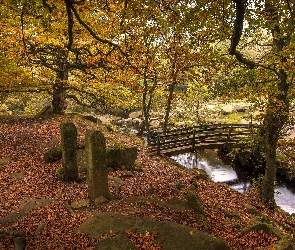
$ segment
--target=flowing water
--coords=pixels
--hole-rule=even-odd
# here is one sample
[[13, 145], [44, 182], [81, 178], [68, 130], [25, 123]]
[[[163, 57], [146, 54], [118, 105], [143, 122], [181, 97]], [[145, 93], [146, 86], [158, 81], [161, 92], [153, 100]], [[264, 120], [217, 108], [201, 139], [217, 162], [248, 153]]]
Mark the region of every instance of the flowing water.
[[[205, 150], [197, 152], [197, 158], [195, 153], [185, 153], [170, 157], [182, 165], [188, 168], [196, 168], [200, 169], [205, 170], [210, 177], [213, 181], [218, 182], [226, 183], [232, 188], [242, 193], [246, 192], [251, 186], [251, 182], [253, 178], [257, 178], [257, 175], [256, 175], [250, 171], [248, 172], [240, 168], [229, 163], [224, 162], [218, 155], [217, 151], [213, 150]], [[278, 180], [277, 186], [275, 192], [275, 198], [277, 205], [290, 214], [295, 213], [295, 185], [291, 185], [287, 183], [282, 180]]]

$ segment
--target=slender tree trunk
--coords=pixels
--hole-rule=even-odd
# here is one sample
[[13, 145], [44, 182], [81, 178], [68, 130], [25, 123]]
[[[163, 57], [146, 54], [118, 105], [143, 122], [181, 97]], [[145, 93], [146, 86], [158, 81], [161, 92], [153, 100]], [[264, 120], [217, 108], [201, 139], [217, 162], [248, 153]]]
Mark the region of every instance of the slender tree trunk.
[[53, 98], [52, 100], [53, 112], [59, 114], [63, 114], [67, 106], [66, 99], [67, 96], [66, 89], [64, 82], [68, 80], [68, 69], [66, 63], [63, 63], [60, 67], [60, 71], [58, 72], [56, 81], [53, 88]]
[[166, 134], [169, 120], [169, 118], [172, 106], [173, 94], [176, 83], [176, 79], [175, 78], [169, 87], [169, 94], [167, 100], [167, 104], [165, 114], [163, 128], [163, 133]]
[[[154, 95], [153, 95], [157, 85], [157, 76], [154, 78], [153, 85], [150, 91], [148, 91], [147, 81], [145, 78], [144, 83], [144, 91], [143, 95], [142, 104], [144, 120], [142, 127], [138, 135], [142, 135], [143, 133], [143, 131], [146, 127], [147, 138], [147, 142], [149, 146], [150, 144], [150, 115], [153, 98]], [[149, 93], [149, 97], [148, 95]]]
[[147, 135], [147, 143], [149, 146], [151, 142], [150, 137], [150, 121], [149, 116], [150, 118], [149, 112], [149, 108], [147, 104], [148, 88], [147, 78], [145, 76], [144, 78], [144, 89], [142, 101], [142, 105], [144, 121], [146, 131]]

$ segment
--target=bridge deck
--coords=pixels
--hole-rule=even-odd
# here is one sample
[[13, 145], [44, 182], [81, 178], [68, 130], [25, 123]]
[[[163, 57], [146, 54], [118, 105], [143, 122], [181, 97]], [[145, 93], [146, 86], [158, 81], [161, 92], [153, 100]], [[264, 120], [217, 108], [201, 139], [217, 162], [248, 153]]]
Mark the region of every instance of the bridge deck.
[[249, 135], [253, 134], [253, 126], [250, 124], [209, 124], [211, 125], [186, 128], [175, 129], [168, 131], [165, 135], [160, 133], [156, 133], [152, 134], [151, 139], [151, 144], [150, 151], [153, 153], [161, 154], [159, 153], [170, 155], [180, 152], [196, 151], [197, 150], [204, 149], [225, 148], [240, 147], [243, 145], [242, 141], [249, 137]]

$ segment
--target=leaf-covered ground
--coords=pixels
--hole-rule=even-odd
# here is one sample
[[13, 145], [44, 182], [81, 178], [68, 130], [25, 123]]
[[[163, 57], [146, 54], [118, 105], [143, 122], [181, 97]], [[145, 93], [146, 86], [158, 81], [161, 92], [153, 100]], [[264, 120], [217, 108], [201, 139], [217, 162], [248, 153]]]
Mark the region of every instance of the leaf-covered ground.
[[[290, 227], [294, 226], [294, 220], [282, 211], [272, 212], [261, 206], [254, 193], [243, 195], [231, 189], [226, 185], [203, 180], [192, 182], [192, 175], [184, 169], [177, 167], [168, 157], [151, 157], [138, 139], [103, 129], [108, 144], [121, 143], [125, 145], [137, 145], [139, 149], [137, 160], [141, 166], [143, 171], [131, 174], [124, 171], [109, 172], [109, 182], [110, 190], [115, 199], [109, 202], [97, 203], [91, 203], [80, 209], [73, 210], [66, 205], [87, 198], [87, 181], [73, 182], [63, 182], [57, 179], [55, 172], [61, 165], [60, 161], [53, 163], [45, 163], [43, 158], [47, 148], [60, 145], [60, 124], [64, 119], [73, 120], [78, 129], [79, 143], [83, 144], [86, 129], [94, 129], [98, 126], [81, 118], [67, 117], [42, 118], [32, 117], [33, 118], [0, 119], [0, 160], [8, 162], [0, 166], [0, 220], [23, 206], [25, 201], [36, 199], [46, 201], [43, 205], [32, 210], [25, 216], [0, 226], [0, 232], [7, 232], [7, 236], [0, 239], [0, 249], [14, 249], [13, 234], [21, 233], [25, 235], [26, 241], [26, 249], [94, 249], [96, 242], [106, 237], [112, 237], [112, 232], [97, 239], [92, 239], [81, 233], [74, 232], [81, 223], [99, 211], [110, 211], [125, 214], [131, 214], [144, 218], [172, 221], [190, 226], [197, 229], [204, 230], [204, 225], [198, 224], [198, 215], [191, 210], [179, 212], [160, 206], [156, 203], [145, 203], [137, 202], [125, 204], [124, 199], [133, 196], [154, 196], [166, 201], [174, 197], [184, 198], [188, 190], [196, 191], [201, 200], [210, 225], [212, 235], [221, 238], [233, 249], [273, 249], [274, 244], [277, 240], [276, 236], [266, 234], [261, 231], [242, 232], [242, 228], [247, 227], [254, 214], [249, 212], [249, 207], [275, 219], [282, 229], [286, 226]], [[131, 232], [126, 232], [132, 240], [141, 242], [142, 249], [159, 249], [150, 242], [155, 235], [143, 235], [140, 240]]]

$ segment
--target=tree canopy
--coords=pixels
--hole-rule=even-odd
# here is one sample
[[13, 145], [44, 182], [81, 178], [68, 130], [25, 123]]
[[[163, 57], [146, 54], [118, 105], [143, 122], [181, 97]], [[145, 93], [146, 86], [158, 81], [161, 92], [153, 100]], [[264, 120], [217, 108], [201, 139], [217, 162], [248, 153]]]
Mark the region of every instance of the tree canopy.
[[[207, 85], [218, 85], [219, 94], [229, 95], [231, 91], [240, 98], [247, 98], [263, 110], [262, 134], [266, 163], [266, 172], [263, 184], [262, 196], [265, 204], [272, 204], [276, 169], [276, 150], [281, 131], [288, 121], [290, 101], [294, 98], [293, 76], [294, 68], [294, 23], [295, 7], [293, 1], [259, 0], [219, 0], [215, 1], [175, 0], [164, 1], [160, 0], [139, 1], [131, 0], [118, 1], [64, 0], [17, 0], [2, 0], [0, 10], [1, 33], [0, 38], [0, 65], [1, 73], [0, 82], [2, 92], [26, 91], [47, 91], [52, 97], [53, 112], [63, 114], [67, 106], [66, 99], [71, 98], [80, 104], [92, 107], [122, 107], [129, 110], [141, 104], [144, 115], [146, 129], [149, 129], [150, 110], [156, 89], [165, 90], [166, 106], [165, 121], [166, 126], [169, 117], [175, 86], [182, 79], [201, 82]], [[207, 77], [200, 77], [201, 72], [207, 72]], [[133, 102], [128, 102], [133, 95]]]

